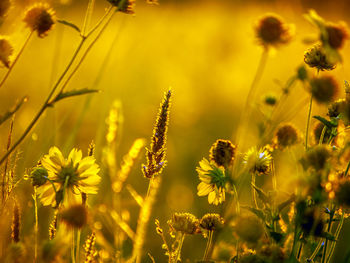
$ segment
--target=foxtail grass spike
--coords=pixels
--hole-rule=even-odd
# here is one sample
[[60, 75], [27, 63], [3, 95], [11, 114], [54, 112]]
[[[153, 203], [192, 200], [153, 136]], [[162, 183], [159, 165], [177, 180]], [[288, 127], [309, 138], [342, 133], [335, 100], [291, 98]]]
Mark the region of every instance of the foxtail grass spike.
[[91, 263], [95, 262], [94, 259], [96, 255], [95, 245], [96, 239], [96, 234], [93, 232], [87, 239], [84, 245], [85, 253], [86, 254], [84, 263]]
[[20, 234], [20, 224], [21, 226], [20, 217], [20, 209], [18, 205], [17, 201], [15, 201], [13, 209], [12, 229], [12, 238], [13, 242], [18, 243], [20, 240], [19, 236]]
[[169, 119], [169, 110], [171, 103], [172, 90], [170, 88], [165, 94], [162, 103], [161, 103], [155, 126], [154, 126], [150, 149], [146, 149], [146, 154], [147, 164], [142, 166], [142, 170], [145, 177], [150, 178], [154, 177], [156, 175], [161, 173], [166, 164], [166, 159], [165, 161], [166, 153], [166, 141]]

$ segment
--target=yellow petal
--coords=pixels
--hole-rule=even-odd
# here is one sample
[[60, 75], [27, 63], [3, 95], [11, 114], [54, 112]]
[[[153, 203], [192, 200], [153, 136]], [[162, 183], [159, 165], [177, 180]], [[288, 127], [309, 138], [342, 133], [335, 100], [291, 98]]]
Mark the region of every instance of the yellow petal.
[[212, 168], [209, 162], [206, 158], [204, 158], [199, 162], [201, 169], [204, 169], [202, 170], [207, 171], [212, 170]]
[[82, 151], [80, 150], [75, 149], [77, 148], [73, 148], [70, 153], [68, 157], [68, 163], [72, 162], [73, 164], [73, 166], [75, 166], [81, 161], [82, 157]]
[[214, 201], [215, 203], [216, 197], [216, 193], [217, 192], [213, 191], [209, 193], [208, 196], [208, 200], [209, 204], [210, 204], [214, 203], [215, 205]]
[[204, 196], [209, 194], [214, 189], [212, 185], [202, 182], [197, 186], [198, 193], [196, 194], [199, 196]]

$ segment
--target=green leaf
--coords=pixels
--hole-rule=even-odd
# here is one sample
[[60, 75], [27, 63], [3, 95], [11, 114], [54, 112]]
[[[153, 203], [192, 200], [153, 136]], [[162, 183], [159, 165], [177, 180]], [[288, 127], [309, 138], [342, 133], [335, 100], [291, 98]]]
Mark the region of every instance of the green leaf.
[[283, 202], [278, 205], [278, 212], [280, 213], [282, 210], [293, 202], [295, 201], [295, 194], [292, 194], [290, 198], [287, 200]]
[[265, 220], [265, 215], [263, 211], [263, 210], [255, 208], [248, 206], [246, 206], [242, 205], [241, 208], [247, 209], [263, 220]]
[[24, 97], [14, 105], [11, 109], [4, 113], [5, 114], [0, 115], [0, 125], [8, 119], [18, 111], [19, 109], [28, 99], [27, 97]]
[[322, 123], [327, 127], [330, 129], [334, 128], [332, 127], [337, 127], [337, 123], [333, 121], [329, 121], [324, 118], [320, 116], [314, 116], [312, 117], [318, 120]]
[[73, 90], [58, 94], [55, 98], [50, 104], [52, 105], [58, 101], [69, 97], [77, 96], [86, 94], [90, 93], [94, 93], [99, 92], [99, 90], [84, 88], [85, 89]]
[[253, 184], [252, 185], [254, 189], [255, 189], [258, 194], [259, 199], [266, 205], [266, 204], [270, 204], [271, 202], [270, 198], [262, 189], [258, 187]]
[[65, 20], [57, 20], [57, 22], [72, 28], [78, 32], [80, 33], [81, 31], [79, 27], [73, 23]]
[[323, 232], [321, 235], [321, 237], [323, 237], [327, 239], [327, 240], [336, 241], [336, 240], [335, 236], [328, 232]]

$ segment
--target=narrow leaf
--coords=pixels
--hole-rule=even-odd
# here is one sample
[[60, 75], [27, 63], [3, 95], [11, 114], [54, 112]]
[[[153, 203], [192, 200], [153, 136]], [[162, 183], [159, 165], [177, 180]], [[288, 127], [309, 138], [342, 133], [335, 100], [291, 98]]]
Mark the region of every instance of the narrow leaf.
[[53, 100], [51, 104], [53, 104], [58, 101], [66, 98], [69, 97], [77, 96], [86, 94], [91, 93], [99, 92], [99, 90], [90, 89], [86, 88], [82, 89], [76, 90], [73, 90], [58, 94], [56, 98]]
[[330, 129], [332, 129], [332, 128], [337, 126], [337, 124], [331, 121], [329, 121], [324, 118], [320, 116], [314, 116], [312, 117], [318, 120], [322, 123], [327, 127]]
[[259, 199], [266, 205], [266, 204], [270, 204], [270, 200], [271, 201], [269, 197], [262, 189], [258, 187], [253, 184], [252, 185], [254, 189], [255, 189], [258, 194]]
[[0, 125], [8, 119], [19, 110], [19, 108], [29, 99], [26, 97], [24, 97], [14, 105], [11, 109], [4, 113], [5, 114], [0, 115]]
[[73, 23], [65, 20], [57, 20], [57, 22], [72, 28], [78, 32], [80, 33], [81, 31], [79, 27]]

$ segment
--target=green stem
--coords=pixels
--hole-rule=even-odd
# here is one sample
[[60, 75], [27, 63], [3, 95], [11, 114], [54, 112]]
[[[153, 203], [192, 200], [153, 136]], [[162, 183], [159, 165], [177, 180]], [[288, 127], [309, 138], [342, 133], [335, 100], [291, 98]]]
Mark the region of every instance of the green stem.
[[89, 0], [86, 12], [85, 14], [83, 26], [81, 32], [81, 36], [84, 37], [85, 35], [85, 33], [90, 24], [92, 15], [95, 2], [95, 0]]
[[184, 240], [185, 237], [185, 233], [181, 233], [180, 240], [177, 250], [176, 256], [175, 259], [175, 263], [176, 263], [180, 260], [180, 256]]
[[22, 47], [19, 52], [10, 66], [8, 70], [3, 78], [0, 83], [0, 88], [2, 87], [8, 78], [13, 69], [20, 57], [23, 53], [24, 50], [32, 36], [34, 32], [35, 31], [31, 31], [27, 38], [26, 39]]
[[335, 246], [336, 246], [336, 242], [338, 238], [344, 222], [344, 211], [342, 211], [342, 213], [340, 221], [338, 224], [335, 234], [335, 240], [331, 245], [329, 253], [326, 261], [327, 263], [330, 262], [331, 259], [334, 252]]
[[34, 197], [33, 195], [34, 202], [35, 220], [35, 229], [34, 227], [35, 238], [34, 243], [35, 241], [34, 248], [34, 262], [37, 262], [38, 248], [38, 214], [37, 197], [37, 188], [38, 187], [34, 186]]
[[312, 108], [312, 104], [313, 96], [311, 95], [310, 97], [309, 108], [308, 112], [306, 128], [305, 137], [305, 149], [308, 150], [308, 144], [309, 130], [311, 115]]
[[234, 184], [233, 186], [234, 198], [236, 202], [236, 212], [238, 216], [240, 213], [240, 204], [238, 195], [237, 190]]
[[[325, 262], [327, 255], [327, 251], [328, 241], [329, 241], [327, 237], [326, 239], [323, 251], [322, 259], [321, 263], [325, 263]], [[328, 233], [331, 229], [332, 223], [333, 222], [334, 210], [331, 210], [330, 214], [329, 215], [329, 220], [327, 230]]]
[[209, 252], [211, 247], [213, 234], [213, 230], [210, 230], [208, 236], [208, 238], [205, 251], [203, 258], [203, 261], [207, 261], [208, 259]]
[[325, 136], [325, 132], [327, 127], [325, 125], [322, 130], [321, 135], [319, 141], [319, 145], [323, 144], [324, 136]]
[[309, 256], [310, 262], [312, 262], [318, 253], [322, 245], [323, 241], [322, 238], [318, 243], [314, 251], [310, 257]]
[[80, 261], [80, 243], [81, 233], [81, 229], [78, 229], [77, 232], [77, 236], [76, 251], [76, 262], [79, 263]]
[[252, 198], [253, 206], [254, 204], [255, 208], [258, 208], [258, 204], [256, 196], [256, 191], [254, 187], [255, 186], [257, 185], [255, 185], [256, 179], [255, 181], [256, 174], [254, 173], [252, 173], [252, 177], [251, 182], [252, 186], [251, 187], [252, 194]]
[[38, 112], [20, 137], [4, 155], [0, 160], [0, 166], [7, 158], [17, 147], [24, 139], [27, 136], [34, 126], [46, 109], [46, 108], [50, 106], [49, 102], [57, 88], [65, 76], [75, 60], [86, 39], [87, 38], [82, 38], [72, 57], [70, 61], [63, 72], [59, 78], [56, 82], [44, 103]]
[[235, 141], [239, 143], [242, 138], [240, 137], [245, 134], [245, 130], [247, 125], [250, 120], [251, 111], [251, 103], [253, 103], [255, 98], [258, 85], [262, 77], [266, 64], [268, 56], [268, 49], [264, 48], [263, 52], [260, 59], [258, 67], [253, 80], [250, 87], [246, 100], [244, 109], [243, 109], [241, 117], [241, 121], [242, 125], [239, 125]]
[[72, 236], [71, 241], [72, 242], [71, 247], [71, 253], [72, 263], [73, 263], [77, 262], [75, 260], [75, 245], [76, 247], [75, 242], [75, 230], [74, 227], [71, 231]]

